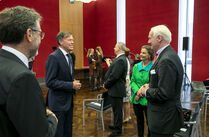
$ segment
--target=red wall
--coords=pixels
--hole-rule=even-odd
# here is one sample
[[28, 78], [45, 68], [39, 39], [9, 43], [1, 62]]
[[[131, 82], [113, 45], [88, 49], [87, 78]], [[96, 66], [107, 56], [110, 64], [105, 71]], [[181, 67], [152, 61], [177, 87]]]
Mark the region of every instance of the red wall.
[[209, 1], [207, 0], [195, 0], [194, 15], [194, 20], [193, 39], [193, 44], [192, 63], [192, 80], [195, 81], [202, 81], [209, 77], [209, 56], [208, 58], [209, 52], [208, 38], [209, 36], [209, 27], [208, 23], [209, 19]]
[[[103, 50], [105, 56], [110, 56], [114, 55], [113, 49], [116, 43], [116, 33], [117, 29], [116, 24], [116, 0], [98, 0], [95, 2], [93, 2], [86, 4], [83, 5], [83, 13], [84, 35], [84, 51], [88, 49], [89, 48], [94, 48], [97, 46], [101, 46]], [[88, 62], [86, 58], [86, 52], [84, 52], [84, 65], [88, 67]]]
[[39, 49], [39, 55], [37, 56], [36, 57], [33, 68], [34, 72], [36, 72], [36, 76], [39, 78], [41, 78], [45, 77], [45, 66], [46, 60], [48, 56], [52, 51], [52, 49], [51, 47], [56, 45], [56, 35], [59, 31], [59, 1], [57, 0], [42, 0], [44, 1], [38, 0], [2, 0], [0, 3], [0, 10], [4, 9], [6, 7], [11, 7], [19, 5], [28, 7], [33, 8], [40, 13], [43, 18], [43, 20], [41, 26], [42, 30], [45, 32], [45, 38], [43, 39]]
[[178, 13], [179, 1], [177, 0], [130, 0], [126, 0], [126, 44], [128, 48], [130, 48], [131, 52], [135, 53], [140, 53], [140, 49], [142, 45], [147, 45], [148, 37], [149, 32], [151, 27], [162, 24], [166, 25], [171, 30], [172, 36], [172, 40], [171, 44], [173, 48], [177, 51], [178, 47]]

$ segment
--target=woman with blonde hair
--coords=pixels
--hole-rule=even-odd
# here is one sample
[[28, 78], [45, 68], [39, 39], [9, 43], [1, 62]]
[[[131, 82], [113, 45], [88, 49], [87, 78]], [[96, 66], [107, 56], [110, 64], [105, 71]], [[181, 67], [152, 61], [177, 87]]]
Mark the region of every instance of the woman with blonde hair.
[[102, 86], [102, 77], [103, 71], [102, 64], [103, 54], [102, 50], [100, 46], [97, 46], [95, 51], [96, 51], [95, 61], [96, 63], [95, 77], [94, 86], [95, 87], [94, 90], [100, 90], [100, 89]]
[[93, 89], [95, 87], [93, 87], [94, 73], [94, 68], [96, 67], [95, 63], [94, 54], [94, 50], [95, 49], [92, 48], [88, 49], [87, 56], [89, 64], [89, 83], [91, 88]]
[[128, 69], [127, 67], [126, 82], [126, 97], [123, 98], [123, 104], [124, 114], [124, 118], [123, 123], [125, 123], [129, 121], [130, 119], [131, 121], [130, 110], [130, 100], [131, 94], [130, 79], [130, 69], [131, 67], [130, 62], [128, 57], [130, 53], [130, 49], [128, 48], [126, 48], [125, 53], [126, 58], [127, 62], [127, 65]]

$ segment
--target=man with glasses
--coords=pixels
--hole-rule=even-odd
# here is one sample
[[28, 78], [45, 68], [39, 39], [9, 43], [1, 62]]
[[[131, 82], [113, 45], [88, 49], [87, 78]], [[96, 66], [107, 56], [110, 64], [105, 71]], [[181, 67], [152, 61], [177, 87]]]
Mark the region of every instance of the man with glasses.
[[0, 65], [1, 63], [0, 72], [0, 136], [5, 137], [53, 137], [55, 133], [57, 124], [57, 120], [55, 115], [50, 110], [45, 108], [45, 106], [41, 88], [40, 88], [39, 84], [34, 76], [28, 68], [28, 59], [35, 56], [38, 50], [41, 40], [44, 36], [44, 34], [41, 30], [40, 23], [42, 17], [35, 10], [20, 6], [16, 6], [18, 7], [7, 8], [0, 12], [0, 41], [3, 45], [0, 51]]

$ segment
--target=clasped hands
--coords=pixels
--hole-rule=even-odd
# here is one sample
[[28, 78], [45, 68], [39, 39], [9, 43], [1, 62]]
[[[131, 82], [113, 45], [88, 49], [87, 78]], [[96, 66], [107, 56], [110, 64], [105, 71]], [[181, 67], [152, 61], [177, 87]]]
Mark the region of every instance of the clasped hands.
[[142, 86], [141, 87], [137, 92], [137, 96], [140, 98], [144, 96], [146, 91], [149, 87], [149, 84], [146, 84]]

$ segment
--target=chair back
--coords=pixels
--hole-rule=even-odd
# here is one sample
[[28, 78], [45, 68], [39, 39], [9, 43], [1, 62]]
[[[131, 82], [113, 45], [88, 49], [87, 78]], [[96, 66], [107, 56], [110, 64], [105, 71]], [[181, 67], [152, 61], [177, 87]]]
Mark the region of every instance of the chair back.
[[203, 82], [207, 90], [209, 90], [209, 80], [204, 80]]
[[105, 110], [111, 107], [111, 101], [109, 97], [108, 92], [104, 92], [102, 93], [103, 103], [103, 110]]

